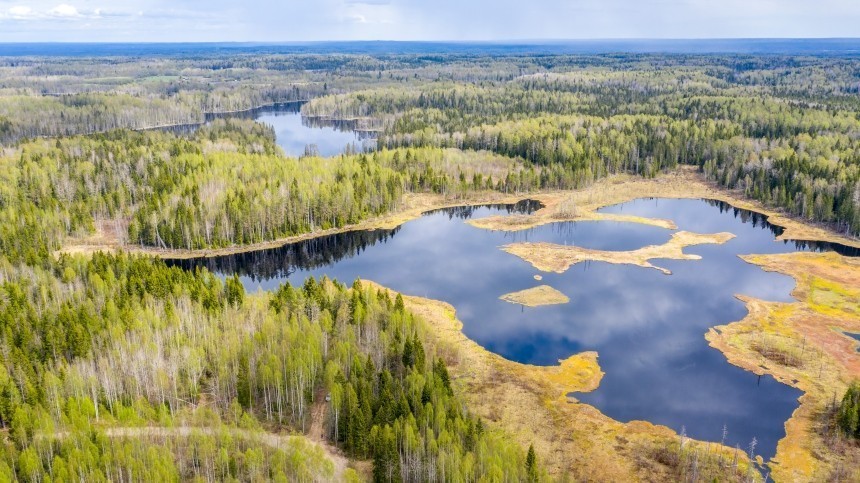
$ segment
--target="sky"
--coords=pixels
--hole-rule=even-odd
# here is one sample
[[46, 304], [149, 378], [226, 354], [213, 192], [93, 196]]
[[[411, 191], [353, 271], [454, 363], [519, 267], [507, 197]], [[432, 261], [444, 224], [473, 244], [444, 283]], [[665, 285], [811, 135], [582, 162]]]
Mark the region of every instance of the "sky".
[[860, 0], [239, 0], [0, 0], [0, 42], [186, 42], [249, 41], [272, 42], [339, 40], [486, 40], [490, 41], [560, 39], [666, 38], [741, 38], [860, 37]]

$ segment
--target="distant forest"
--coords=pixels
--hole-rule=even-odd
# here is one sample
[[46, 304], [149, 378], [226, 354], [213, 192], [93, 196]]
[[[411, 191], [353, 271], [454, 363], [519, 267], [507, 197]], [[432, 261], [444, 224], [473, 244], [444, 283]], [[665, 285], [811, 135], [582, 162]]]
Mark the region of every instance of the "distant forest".
[[[82, 256], [57, 253], [70, 240], [110, 231], [121, 246], [192, 250], [241, 246], [358, 223], [400, 209], [410, 196], [430, 196], [450, 202], [494, 193], [525, 194], [541, 190], [582, 188], [617, 172], [650, 178], [683, 165], [694, 166], [716, 183], [767, 205], [856, 237], [860, 231], [860, 59], [846, 56], [592, 54], [443, 51], [403, 53], [197, 53], [178, 55], [0, 57], [0, 423], [6, 436], [0, 448], [0, 481], [160, 480], [331, 481], [336, 468], [322, 449], [304, 440], [315, 422], [320, 438], [354, 460], [370, 461], [376, 481], [541, 481], [547, 477], [533, 449], [524, 448], [471, 413], [448, 376], [444, 352], [430, 344], [424, 320], [407, 310], [401, 297], [367, 285], [311, 278], [301, 286], [284, 285], [269, 293], [246, 294], [238, 277], [222, 280], [206, 269], [185, 271], [152, 258], [122, 254]], [[380, 129], [376, 149], [330, 157], [287, 158], [277, 145], [273, 128], [249, 120], [219, 119], [183, 135], [154, 128], [203, 122], [209, 114], [244, 110], [287, 101], [305, 101], [303, 115], [331, 120], [362, 119]], [[857, 434], [857, 388], [845, 398], [839, 417], [846, 433]], [[313, 407], [325, 400], [331, 409], [324, 421], [313, 421]], [[258, 444], [296, 437], [291, 445]]]
[[[461, 53], [428, 54], [330, 54], [191, 56], [172, 58], [123, 57], [11, 57], [0, 59], [0, 139], [8, 145], [26, 146], [26, 139], [106, 132], [118, 128], [136, 129], [201, 122], [207, 113], [235, 111], [292, 100], [312, 100], [302, 108], [305, 115], [335, 119], [365, 118], [383, 129], [379, 149], [416, 148], [453, 148], [469, 151], [488, 151], [511, 159], [512, 171], [534, 173], [525, 183], [499, 185], [498, 172], [481, 180], [481, 188], [525, 191], [550, 187], [578, 187], [611, 173], [628, 172], [649, 176], [681, 164], [694, 165], [719, 184], [805, 219], [825, 223], [844, 234], [860, 235], [860, 113], [860, 63], [854, 57], [808, 57], [770, 55], [488, 55]], [[188, 248], [231, 245], [275, 238], [318, 226], [335, 226], [391, 209], [414, 172], [395, 170], [382, 199], [367, 207], [359, 200], [342, 214], [314, 215], [309, 205], [286, 226], [274, 227], [260, 210], [236, 206], [246, 223], [261, 223], [253, 230], [248, 227], [221, 228], [220, 233], [182, 221], [183, 227], [158, 227], [159, 219], [191, 217], [199, 224], [206, 215], [183, 214], [175, 201], [144, 206], [132, 199], [117, 212], [112, 208], [81, 205], [78, 219], [104, 215], [106, 208], [112, 216], [133, 219], [128, 238], [146, 245]], [[69, 137], [63, 145], [96, 160], [104, 150], [88, 150], [91, 139]], [[188, 140], [209, 164], [217, 154], [204, 153], [199, 134]], [[174, 143], [161, 134], [140, 134], [153, 139], [144, 143]], [[368, 170], [391, 169], [370, 156]], [[160, 161], [172, 164], [172, 156], [188, 156], [168, 149]], [[459, 170], [454, 170], [444, 184], [458, 184]], [[129, 156], [113, 156], [112, 163], [129, 163]], [[216, 128], [207, 135], [211, 142], [224, 128]], [[102, 172], [110, 179], [115, 170]]]

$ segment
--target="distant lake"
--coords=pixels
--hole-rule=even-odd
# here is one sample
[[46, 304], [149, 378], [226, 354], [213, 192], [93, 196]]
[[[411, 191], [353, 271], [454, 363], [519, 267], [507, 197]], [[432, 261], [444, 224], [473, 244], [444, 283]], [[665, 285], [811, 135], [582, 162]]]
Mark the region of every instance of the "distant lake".
[[[784, 423], [797, 407], [801, 392], [768, 376], [760, 377], [728, 363], [724, 354], [710, 347], [704, 337], [710, 327], [741, 320], [748, 311], [735, 294], [744, 294], [770, 301], [790, 301], [794, 279], [744, 262], [737, 255], [835, 249], [849, 256], [858, 254], [856, 249], [823, 243], [776, 242], [773, 238], [783, 230], [768, 223], [763, 215], [734, 208], [720, 201], [645, 199], [607, 208], [601, 211], [671, 219], [683, 230], [701, 233], [732, 232], [736, 238], [724, 244], [687, 247], [684, 252], [702, 255], [698, 261], [656, 260], [652, 263], [672, 270], [672, 275], [641, 267], [594, 262], [577, 264], [562, 274], [538, 272], [528, 263], [499, 249], [501, 245], [522, 241], [543, 242], [606, 250], [629, 250], [669, 241], [673, 231], [648, 225], [614, 222], [560, 222], [518, 232], [486, 231], [464, 223], [469, 218], [535, 210], [534, 203], [438, 210], [392, 230], [358, 231], [322, 237], [273, 249], [212, 258], [168, 262], [189, 269], [202, 265], [223, 276], [239, 274], [248, 291], [270, 290], [285, 282], [300, 286], [307, 277], [329, 276], [348, 284], [358, 276], [405, 293], [452, 303], [468, 337], [497, 354], [521, 363], [552, 365], [578, 352], [597, 351], [604, 377], [596, 391], [572, 395], [619, 421], [644, 420], [670, 427], [697, 439], [720, 442], [724, 424], [729, 432], [725, 444], [746, 449], [754, 436], [758, 442], [756, 452], [768, 460], [775, 454], [777, 441], [785, 436]], [[571, 298], [568, 304], [530, 308], [503, 302], [499, 296], [543, 284], [550, 285]], [[540, 274], [544, 280], [535, 282], [533, 275]]]
[[352, 146], [352, 151], [363, 151], [363, 140], [354, 132], [346, 128], [338, 127], [331, 123], [314, 122], [302, 116], [298, 110], [290, 111], [286, 109], [270, 108], [261, 109], [254, 120], [274, 127], [277, 144], [282, 148], [288, 157], [297, 157], [303, 155], [307, 147], [325, 158], [343, 153], [347, 146]]
[[[277, 143], [288, 157], [300, 157], [308, 152], [325, 157], [335, 156], [345, 152], [348, 148], [355, 153], [375, 148], [375, 133], [366, 131], [356, 132], [353, 124], [348, 121], [335, 121], [304, 117], [301, 113], [302, 102], [288, 102], [244, 111], [224, 113], [207, 113], [205, 123], [209, 123], [216, 119], [251, 119], [270, 126], [274, 129]], [[192, 134], [204, 124], [188, 124], [166, 127], [157, 129], [178, 134]]]

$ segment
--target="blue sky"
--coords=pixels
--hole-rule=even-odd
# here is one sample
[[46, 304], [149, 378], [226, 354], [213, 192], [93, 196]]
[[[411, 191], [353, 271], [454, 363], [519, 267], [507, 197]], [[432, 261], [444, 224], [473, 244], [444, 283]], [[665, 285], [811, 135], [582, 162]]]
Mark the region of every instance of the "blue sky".
[[640, 38], [817, 37], [860, 37], [860, 0], [435, 0], [239, 0], [0, 0], [0, 42], [23, 41], [300, 41], [327, 40], [502, 40], [525, 39]]

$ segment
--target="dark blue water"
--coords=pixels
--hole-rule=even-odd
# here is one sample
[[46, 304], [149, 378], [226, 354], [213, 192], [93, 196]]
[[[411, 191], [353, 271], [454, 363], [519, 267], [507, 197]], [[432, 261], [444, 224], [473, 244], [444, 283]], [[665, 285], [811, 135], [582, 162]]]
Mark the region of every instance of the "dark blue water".
[[[855, 339], [859, 342], [860, 342], [860, 333], [853, 333], [845, 332], [846, 335]], [[859, 353], [860, 351], [860, 345], [858, 345], [857, 350]]]
[[[272, 289], [286, 281], [298, 285], [310, 276], [328, 276], [348, 283], [359, 276], [409, 294], [443, 300], [454, 306], [468, 336], [490, 350], [516, 362], [549, 365], [580, 351], [597, 351], [605, 376], [596, 392], [574, 396], [620, 421], [645, 420], [680, 430], [697, 439], [719, 441], [724, 424], [728, 429], [727, 444], [746, 447], [755, 436], [759, 454], [770, 459], [801, 393], [766, 376], [761, 378], [731, 365], [720, 352], [708, 346], [704, 336], [710, 327], [742, 319], [747, 311], [734, 294], [744, 294], [772, 301], [789, 301], [794, 279], [744, 263], [737, 254], [790, 252], [795, 250], [826, 249], [830, 246], [773, 241], [780, 228], [768, 225], [764, 217], [719, 203], [696, 200], [639, 200], [604, 210], [675, 220], [680, 229], [702, 233], [731, 232], [738, 237], [723, 245], [703, 245], [685, 249], [704, 258], [697, 261], [656, 260], [651, 262], [672, 270], [671, 276], [652, 269], [595, 262], [576, 265], [563, 274], [541, 273], [543, 280], [537, 283], [532, 276], [539, 273], [531, 265], [498, 249], [501, 245], [523, 241], [541, 241], [607, 250], [628, 250], [668, 241], [673, 231], [645, 225], [613, 222], [556, 223], [521, 232], [493, 232], [470, 227], [463, 219], [509, 213], [513, 208], [491, 207], [444, 210], [425, 215], [394, 230], [365, 231], [329, 236], [275, 249], [222, 257], [172, 262], [188, 268], [201, 265], [223, 275], [238, 273], [249, 290]], [[525, 308], [499, 300], [500, 295], [540, 285], [547, 284], [570, 296], [570, 304]], [[534, 206], [522, 205], [516, 209], [529, 211]]]

